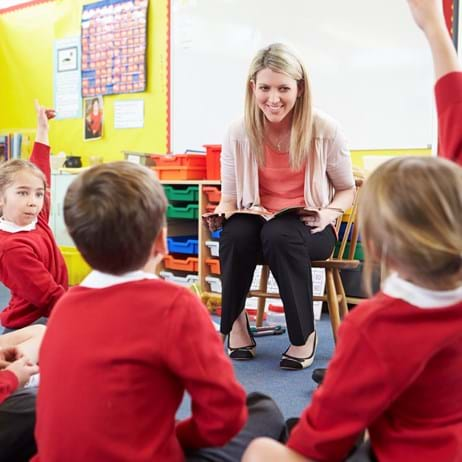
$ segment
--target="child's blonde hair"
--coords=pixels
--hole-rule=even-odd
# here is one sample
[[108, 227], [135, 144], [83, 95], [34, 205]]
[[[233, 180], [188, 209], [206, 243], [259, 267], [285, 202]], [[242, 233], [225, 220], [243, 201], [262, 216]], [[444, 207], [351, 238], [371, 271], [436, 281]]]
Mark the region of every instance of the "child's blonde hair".
[[418, 157], [393, 159], [381, 165], [366, 181], [361, 190], [359, 202], [359, 222], [366, 253], [365, 278], [366, 285], [370, 289], [373, 264], [380, 263], [385, 272], [398, 269], [423, 285], [435, 286], [440, 282], [458, 285], [462, 284], [462, 168], [451, 162], [440, 158]]
[[47, 187], [47, 183], [45, 175], [37, 166], [32, 163], [32, 162], [20, 159], [14, 159], [6, 162], [0, 165], [0, 194], [3, 194], [5, 190], [14, 180], [17, 173], [24, 170], [28, 171], [38, 178], [43, 181], [45, 190]]
[[[313, 131], [311, 91], [307, 73], [302, 61], [286, 46], [280, 43], [274, 43], [259, 51], [253, 59], [250, 66], [246, 84], [245, 105], [245, 125], [250, 144], [251, 150], [256, 156], [259, 166], [264, 164], [264, 153], [263, 149], [264, 141], [264, 115], [257, 105], [252, 85], [252, 81], [256, 82], [257, 73], [266, 68], [278, 73], [282, 73], [297, 81], [297, 85], [302, 92], [297, 99], [293, 110], [292, 129], [290, 141], [289, 158], [290, 166], [295, 170], [299, 170], [303, 165], [311, 151]], [[310, 160], [314, 162], [315, 158]]]

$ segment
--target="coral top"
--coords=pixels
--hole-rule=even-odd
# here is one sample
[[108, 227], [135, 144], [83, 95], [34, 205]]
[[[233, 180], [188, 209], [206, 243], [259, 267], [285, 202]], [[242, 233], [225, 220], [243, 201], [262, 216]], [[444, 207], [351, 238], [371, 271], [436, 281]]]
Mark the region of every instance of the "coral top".
[[259, 182], [259, 190], [261, 205], [270, 211], [274, 212], [290, 206], [306, 206], [304, 195], [305, 173], [306, 167], [304, 166], [298, 171], [292, 170], [289, 165], [289, 156], [288, 152], [282, 153], [275, 150], [269, 146], [265, 146], [265, 165], [258, 168]]

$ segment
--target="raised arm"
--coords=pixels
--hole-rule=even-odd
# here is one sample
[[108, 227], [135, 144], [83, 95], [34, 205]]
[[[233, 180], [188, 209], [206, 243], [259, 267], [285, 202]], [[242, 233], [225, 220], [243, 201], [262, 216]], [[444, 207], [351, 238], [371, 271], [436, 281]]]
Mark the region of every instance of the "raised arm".
[[429, 43], [433, 58], [435, 77], [437, 79], [448, 73], [462, 70], [457, 54], [445, 22], [443, 8], [443, 0], [408, 0], [408, 4], [416, 24], [422, 29]]

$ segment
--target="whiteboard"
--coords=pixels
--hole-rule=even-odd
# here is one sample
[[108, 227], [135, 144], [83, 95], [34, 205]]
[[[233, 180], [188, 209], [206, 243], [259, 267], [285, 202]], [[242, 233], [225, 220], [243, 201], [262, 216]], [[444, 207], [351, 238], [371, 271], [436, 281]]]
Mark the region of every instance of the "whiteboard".
[[397, 149], [430, 147], [433, 134], [433, 70], [430, 52], [423, 34], [414, 24], [406, 0], [171, 0], [171, 144], [173, 152], [182, 152], [187, 149], [201, 149], [203, 144], [221, 143], [229, 123], [243, 115], [245, 83], [250, 62], [257, 50], [273, 42], [283, 42], [296, 50], [305, 63], [311, 83], [314, 105], [334, 117], [342, 126], [351, 149]]

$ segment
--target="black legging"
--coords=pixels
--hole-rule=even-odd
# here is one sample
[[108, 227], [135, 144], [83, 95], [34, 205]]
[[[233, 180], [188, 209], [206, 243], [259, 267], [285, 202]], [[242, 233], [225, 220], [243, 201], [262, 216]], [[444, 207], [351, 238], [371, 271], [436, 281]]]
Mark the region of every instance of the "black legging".
[[319, 233], [310, 234], [310, 229], [295, 214], [285, 214], [267, 221], [256, 215], [235, 215], [226, 221], [220, 240], [220, 255], [222, 290], [222, 305], [221, 330], [222, 334], [229, 334], [233, 324], [244, 308], [247, 295], [250, 289], [256, 264], [267, 263], [276, 280], [284, 307], [290, 341], [294, 345], [303, 345], [314, 329], [311, 260], [321, 260], [329, 257], [334, 247], [336, 239], [331, 225]]

